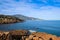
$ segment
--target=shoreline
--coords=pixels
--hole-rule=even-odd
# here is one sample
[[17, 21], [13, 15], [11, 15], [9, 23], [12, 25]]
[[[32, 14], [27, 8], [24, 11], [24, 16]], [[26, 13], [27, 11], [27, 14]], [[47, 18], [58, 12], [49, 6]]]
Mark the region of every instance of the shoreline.
[[[7, 40], [13, 40], [11, 39], [15, 40], [13, 39], [19, 40], [17, 39], [24, 40], [60, 40], [60, 37], [59, 37], [55, 35], [50, 34], [42, 32], [34, 32], [36, 31], [32, 32], [27, 30], [12, 30], [14, 31], [10, 31], [4, 32], [6, 31], [0, 31], [0, 40], [2, 40], [5, 38]], [[2, 37], [3, 39], [1, 39]], [[4, 37], [3, 38], [3, 36], [4, 36]], [[12, 38], [12, 36], [13, 36], [13, 37]]]
[[0, 15], [0, 24], [9, 24], [14, 23], [23, 22], [24, 20], [18, 18], [13, 16], [5, 15]]

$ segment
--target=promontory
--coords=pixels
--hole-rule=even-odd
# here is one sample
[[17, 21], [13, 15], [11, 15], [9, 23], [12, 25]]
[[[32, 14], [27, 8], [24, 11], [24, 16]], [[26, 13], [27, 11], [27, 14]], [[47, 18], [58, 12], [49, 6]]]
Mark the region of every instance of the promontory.
[[13, 16], [7, 15], [0, 15], [0, 24], [4, 24], [15, 23], [25, 21], [21, 19]]

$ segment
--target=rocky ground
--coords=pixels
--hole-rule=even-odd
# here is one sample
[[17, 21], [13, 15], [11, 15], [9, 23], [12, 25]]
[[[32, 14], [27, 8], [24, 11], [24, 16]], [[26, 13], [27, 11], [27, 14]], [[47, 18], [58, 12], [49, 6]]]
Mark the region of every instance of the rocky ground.
[[60, 40], [60, 37], [58, 37], [54, 35], [45, 33], [39, 32], [34, 32], [30, 33], [32, 32], [25, 30], [13, 30], [15, 31], [3, 32], [5, 31], [0, 31], [0, 40]]

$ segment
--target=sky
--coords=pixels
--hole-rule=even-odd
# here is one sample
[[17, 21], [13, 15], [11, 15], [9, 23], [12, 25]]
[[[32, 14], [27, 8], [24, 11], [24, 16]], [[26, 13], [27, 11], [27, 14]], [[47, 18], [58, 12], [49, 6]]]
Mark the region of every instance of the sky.
[[43, 19], [48, 20], [60, 20], [60, 0], [0, 0], [0, 14], [12, 15], [19, 14], [27, 16], [32, 17]]

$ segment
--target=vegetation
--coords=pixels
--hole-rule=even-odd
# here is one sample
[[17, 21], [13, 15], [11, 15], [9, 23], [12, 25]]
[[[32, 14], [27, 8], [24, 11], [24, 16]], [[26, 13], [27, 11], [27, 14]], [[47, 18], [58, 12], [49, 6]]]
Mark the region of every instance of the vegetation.
[[23, 20], [16, 17], [11, 16], [7, 15], [0, 15], [0, 24], [12, 23], [20, 22], [24, 21]]

